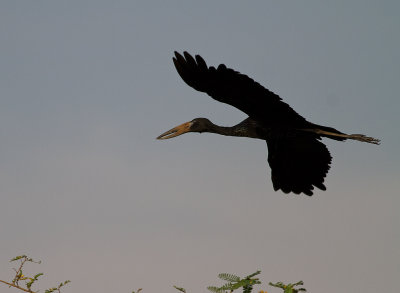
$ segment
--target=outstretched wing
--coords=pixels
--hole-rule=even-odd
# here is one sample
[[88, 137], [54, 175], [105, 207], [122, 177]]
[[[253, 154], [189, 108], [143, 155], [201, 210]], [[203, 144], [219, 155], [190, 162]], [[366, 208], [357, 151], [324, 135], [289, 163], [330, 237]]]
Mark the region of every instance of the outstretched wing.
[[289, 135], [283, 137], [275, 136], [267, 139], [268, 151], [268, 161], [271, 168], [271, 177], [275, 191], [280, 189], [285, 193], [293, 192], [297, 194], [304, 193], [310, 196], [313, 194], [314, 186], [322, 190], [327, 190], [324, 184], [324, 179], [328, 172], [332, 158], [326, 146], [313, 135], [306, 133], [299, 133], [290, 137]]
[[293, 110], [290, 106], [282, 101], [280, 97], [267, 89], [247, 76], [227, 67], [223, 64], [219, 65], [218, 68], [208, 67], [204, 59], [197, 54], [194, 58], [186, 52], [181, 55], [176, 52], [173, 61], [178, 72], [182, 79], [190, 86], [199, 91], [206, 93], [216, 100], [225, 103], [229, 104], [243, 111], [253, 119], [267, 126], [277, 125], [282, 126], [296, 125], [301, 127], [307, 121]]

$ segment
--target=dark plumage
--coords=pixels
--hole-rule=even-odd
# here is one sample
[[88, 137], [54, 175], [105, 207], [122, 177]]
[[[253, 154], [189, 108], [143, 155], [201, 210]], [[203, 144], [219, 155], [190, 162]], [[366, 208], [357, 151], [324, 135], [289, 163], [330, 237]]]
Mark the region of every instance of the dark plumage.
[[268, 147], [268, 161], [272, 171], [271, 175], [274, 190], [281, 190], [286, 193], [293, 192], [297, 194], [304, 193], [312, 196], [314, 186], [325, 191], [324, 179], [328, 172], [332, 158], [326, 146], [320, 141], [321, 137], [325, 137], [341, 141], [348, 139], [352, 139], [370, 143], [379, 144], [379, 140], [359, 134], [347, 135], [333, 128], [311, 123], [297, 113], [277, 95], [267, 89], [247, 76], [231, 69], [222, 64], [217, 68], [207, 66], [206, 62], [198, 54], [194, 58], [185, 51], [183, 56], [175, 51], [174, 64], [181, 78], [190, 86], [199, 91], [207, 93], [215, 100], [232, 105], [246, 113], [249, 117], [234, 127], [223, 127], [215, 125], [205, 118], [197, 118], [172, 129], [160, 135], [157, 139], [167, 139], [188, 132], [209, 132], [233, 136], [243, 136], [265, 140]]

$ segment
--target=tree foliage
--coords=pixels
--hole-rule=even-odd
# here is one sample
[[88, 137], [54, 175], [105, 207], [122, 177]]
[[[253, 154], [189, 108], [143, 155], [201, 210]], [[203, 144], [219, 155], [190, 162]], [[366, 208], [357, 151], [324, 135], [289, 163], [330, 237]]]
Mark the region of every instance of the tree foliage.
[[[43, 276], [43, 273], [38, 273], [31, 277], [24, 275], [23, 270], [26, 263], [33, 263], [40, 264], [42, 261], [36, 261], [29, 257], [25, 255], [21, 255], [15, 257], [10, 260], [10, 262], [19, 262], [19, 266], [17, 268], [13, 268], [15, 274], [12, 280], [8, 282], [6, 281], [0, 280], [0, 282], [9, 286], [9, 288], [13, 287], [25, 292], [32, 293], [38, 293], [40, 290], [33, 291], [32, 286], [38, 281], [39, 277]], [[61, 288], [70, 282], [70, 280], [65, 280], [67, 281], [62, 282], [57, 286], [45, 290], [44, 293], [51, 293], [56, 292], [61, 293]]]
[[[206, 288], [213, 293], [231, 293], [236, 290], [241, 289], [245, 293], [252, 293], [254, 285], [261, 285], [261, 282], [257, 276], [262, 272], [259, 270], [251, 274], [242, 278], [234, 274], [226, 273], [222, 273], [218, 275], [218, 278], [226, 282], [221, 286], [210, 286]], [[9, 286], [9, 288], [13, 287], [25, 292], [32, 293], [37, 293], [41, 291], [39, 290], [34, 291], [32, 288], [35, 283], [36, 284], [40, 277], [44, 275], [43, 273], [37, 273], [31, 277], [24, 275], [23, 270], [26, 263], [31, 263], [40, 264], [42, 261], [36, 261], [25, 255], [20, 255], [10, 260], [10, 262], [19, 262], [18, 268], [13, 268], [15, 274], [12, 280], [8, 282], [0, 279], [0, 283], [2, 283]], [[299, 282], [287, 285], [281, 282], [273, 283], [269, 283], [270, 286], [283, 289], [284, 293], [296, 293], [307, 290], [304, 288], [294, 288], [303, 285], [303, 281], [299, 281]], [[61, 288], [68, 284], [71, 281], [67, 280], [62, 282], [57, 286], [45, 290], [44, 293], [52, 293], [56, 292], [61, 293]], [[185, 288], [174, 286], [174, 288], [181, 292], [185, 293], [187, 292]], [[132, 291], [132, 293], [138, 293], [143, 289], [141, 288], [136, 291]], [[258, 293], [268, 293], [262, 290]]]

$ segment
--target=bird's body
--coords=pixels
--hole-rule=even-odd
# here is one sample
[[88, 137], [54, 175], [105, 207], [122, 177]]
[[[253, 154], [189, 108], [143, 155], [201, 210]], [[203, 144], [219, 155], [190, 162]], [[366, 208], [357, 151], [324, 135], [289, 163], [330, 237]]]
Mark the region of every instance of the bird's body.
[[205, 118], [197, 118], [172, 129], [157, 137], [163, 139], [171, 138], [187, 132], [208, 132], [232, 136], [238, 136], [262, 139], [266, 141], [268, 146], [268, 161], [272, 170], [271, 177], [275, 191], [280, 189], [286, 193], [293, 192], [297, 194], [302, 193], [312, 196], [314, 186], [325, 191], [324, 179], [330, 167], [332, 157], [325, 145], [320, 141], [321, 137], [325, 137], [341, 141], [348, 139], [352, 139], [372, 143], [379, 144], [379, 140], [359, 134], [347, 135], [333, 128], [311, 123], [297, 113], [277, 95], [262, 86], [247, 76], [228, 68], [222, 64], [217, 68], [208, 67], [203, 59], [198, 54], [194, 58], [184, 51], [184, 57], [175, 51], [174, 64], [179, 74], [188, 85], [201, 92], [205, 92], [217, 101], [229, 104], [241, 110], [250, 117], [232, 127], [224, 127], [216, 125]]

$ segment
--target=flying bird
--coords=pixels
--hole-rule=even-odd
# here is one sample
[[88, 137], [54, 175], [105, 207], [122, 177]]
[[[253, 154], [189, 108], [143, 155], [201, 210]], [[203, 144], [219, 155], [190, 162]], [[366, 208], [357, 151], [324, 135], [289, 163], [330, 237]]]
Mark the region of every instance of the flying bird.
[[273, 187], [275, 191], [281, 190], [285, 193], [305, 194], [311, 196], [315, 187], [326, 191], [324, 180], [330, 168], [332, 158], [326, 146], [319, 140], [323, 137], [339, 141], [350, 139], [375, 144], [381, 143], [378, 139], [359, 134], [345, 134], [333, 128], [312, 123], [308, 121], [296, 112], [276, 94], [264, 87], [247, 76], [227, 67], [223, 63], [217, 67], [208, 66], [202, 57], [198, 55], [193, 57], [185, 51], [182, 55], [176, 52], [173, 62], [178, 73], [186, 84], [198, 91], [206, 93], [217, 101], [228, 104], [246, 113], [249, 117], [235, 126], [229, 127], [224, 127], [216, 125], [206, 118], [197, 118], [182, 124], [160, 135], [157, 139], [169, 139], [190, 132], [208, 132], [222, 135], [255, 138], [265, 140], [268, 148], [268, 162], [271, 168], [271, 176]]

